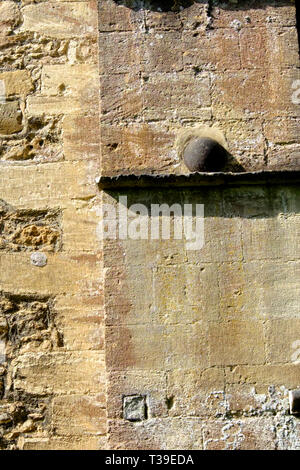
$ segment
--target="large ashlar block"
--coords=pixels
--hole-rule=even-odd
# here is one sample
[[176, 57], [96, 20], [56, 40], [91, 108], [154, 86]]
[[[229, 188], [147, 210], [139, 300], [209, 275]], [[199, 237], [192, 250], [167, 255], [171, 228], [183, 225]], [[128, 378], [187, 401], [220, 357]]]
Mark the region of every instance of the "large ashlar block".
[[162, 34], [148, 34], [144, 36], [141, 48], [141, 70], [146, 73], [157, 72], [178, 72], [183, 70], [183, 58], [181, 32], [168, 31]]
[[[211, 104], [210, 91], [210, 83], [208, 75], [205, 73], [199, 74], [195, 77], [193, 73], [188, 73], [184, 72], [174, 75], [174, 73], [159, 73], [150, 74], [142, 89], [143, 97], [143, 104], [145, 108], [144, 115], [147, 120], [156, 119], [171, 119], [175, 116], [180, 119], [189, 119], [193, 120], [200, 119], [210, 119], [210, 112], [209, 108]], [[185, 92], [188, 88], [188, 93]]]
[[68, 206], [65, 210], [62, 217], [63, 237], [64, 250], [68, 252], [91, 252], [95, 253], [100, 251], [102, 242], [100, 238], [97, 240], [97, 230], [100, 219], [99, 210], [93, 204], [93, 202], [83, 201], [78, 200], [73, 202], [72, 206]]
[[1, 171], [2, 176], [0, 180], [0, 193], [5, 195], [6, 202], [21, 209], [29, 207], [33, 209], [56, 208], [61, 206], [64, 208], [70, 204], [71, 198], [81, 200], [95, 195], [96, 191], [93, 164], [89, 165], [90, 176], [85, 163], [81, 162], [69, 162], [44, 164], [43, 167], [35, 165], [27, 165], [26, 167], [14, 165], [3, 167]]
[[61, 64], [57, 65], [44, 65], [41, 78], [42, 84], [41, 91], [43, 95], [54, 96], [61, 94], [71, 95], [72, 97], [77, 96], [90, 96], [91, 99], [95, 99], [98, 92], [98, 84], [99, 80], [98, 75], [98, 70], [95, 65], [85, 64], [67, 65]]
[[155, 297], [156, 303], [156, 308], [161, 318], [166, 318], [165, 322], [178, 323], [188, 323], [201, 320], [212, 321], [218, 319], [219, 311], [219, 291], [216, 267], [211, 264], [203, 264], [199, 266], [178, 266], [174, 267], [160, 268], [157, 273], [154, 280], [156, 289], [156, 293]]
[[43, 267], [34, 266], [31, 262], [30, 253], [5, 253], [1, 254], [0, 260], [2, 288], [6, 291], [17, 292], [21, 294], [29, 293], [43, 295], [70, 294], [76, 294], [81, 290], [92, 295], [96, 292], [101, 280], [101, 257], [96, 254], [91, 254], [83, 253], [75, 255], [68, 255], [64, 253], [47, 254], [47, 264]]
[[140, 62], [140, 58], [141, 36], [138, 34], [127, 32], [120, 33], [114, 33], [101, 35], [101, 41], [99, 61], [100, 69], [100, 74], [116, 74], [133, 72], [137, 73], [141, 70]]
[[246, 69], [257, 68], [261, 69], [295, 67], [299, 64], [298, 41], [297, 32], [296, 28], [287, 27], [283, 28], [274, 28], [269, 26], [260, 28], [246, 28], [241, 31], [240, 39], [241, 47], [241, 58], [242, 68]]
[[265, 0], [260, 0], [255, 2], [255, 6], [252, 7], [248, 5], [242, 6], [239, 5], [227, 8], [222, 8], [214, 7], [212, 12], [214, 19], [214, 28], [225, 28], [232, 27], [232, 23], [234, 20], [238, 20], [243, 28], [250, 28], [264, 26], [267, 24], [274, 26], [296, 26], [295, 9], [294, 3], [287, 5], [285, 1], [281, 1], [274, 4], [266, 4]]
[[69, 115], [80, 114], [85, 111], [96, 113], [98, 104], [87, 95], [87, 101], [83, 96], [73, 97], [72, 95], [68, 96], [65, 96], [30, 96], [28, 99], [28, 104], [27, 104], [29, 113], [34, 116], [40, 116], [44, 114], [46, 108], [48, 114], [52, 115], [61, 114]]
[[287, 218], [283, 213], [280, 216], [261, 219], [244, 219], [242, 223], [243, 239], [243, 251], [245, 260], [279, 259], [292, 261], [299, 258], [300, 252], [300, 215], [289, 215]]
[[88, 396], [72, 395], [70, 396], [66, 396], [54, 397], [52, 405], [52, 421], [58, 436], [66, 436], [70, 435], [74, 436], [79, 435], [102, 435], [106, 433], [106, 411], [104, 407], [106, 405], [101, 401], [99, 402], [97, 396]]
[[239, 42], [239, 33], [232, 28], [230, 29], [215, 29], [202, 32], [195, 35], [195, 33], [190, 31], [185, 33], [183, 36], [183, 61], [184, 65], [190, 67], [196, 72], [200, 70], [217, 70], [221, 71], [228, 70], [238, 70], [241, 68], [241, 64]]
[[[292, 101], [293, 89], [293, 84], [300, 78], [300, 74], [297, 68], [287, 69], [284, 74], [278, 69], [268, 69], [268, 74], [258, 69], [232, 72], [214, 73], [212, 80], [212, 92], [213, 112], [217, 119], [237, 119], [254, 118], [259, 115], [264, 116], [270, 119], [280, 116], [285, 117], [297, 117], [299, 112], [297, 103]], [[252, 90], [256, 90], [254, 94]]]
[[236, 320], [225, 322], [213, 322], [209, 323], [209, 348], [210, 352], [209, 356], [211, 365], [226, 365], [249, 364], [263, 364], [265, 361], [265, 349], [264, 340], [263, 323], [258, 321], [245, 321]]
[[297, 290], [299, 275], [299, 263], [293, 261], [285, 263], [279, 260], [256, 261], [244, 263], [227, 263], [221, 266], [218, 271], [220, 291], [220, 307], [222, 319], [241, 319], [245, 320], [248, 318], [256, 319], [281, 318], [292, 318], [297, 316], [298, 306], [297, 296], [294, 295]]
[[108, 368], [114, 370], [148, 370], [150, 369], [159, 371], [171, 368], [179, 368], [206, 367], [209, 361], [207, 334], [207, 325], [203, 323], [199, 322], [193, 325], [150, 325], [138, 325], [123, 327], [109, 327], [106, 332], [107, 352], [107, 360]]
[[99, 29], [100, 33], [115, 32], [113, 31], [119, 32], [134, 31], [138, 28], [143, 26], [144, 22], [144, 15], [145, 13], [142, 9], [138, 11], [133, 10], [124, 6], [121, 6], [109, 0], [103, 0], [99, 5]]
[[290, 318], [286, 319], [273, 319], [266, 322], [266, 352], [268, 363], [296, 363], [296, 364], [300, 363], [300, 336], [299, 332], [300, 320], [299, 318]]
[[26, 354], [15, 359], [13, 364], [14, 382], [15, 390], [22, 392], [39, 395], [56, 394], [97, 394], [101, 388], [105, 387], [105, 371], [104, 356], [98, 352], [82, 352], [70, 353], [63, 352], [44, 354]]
[[264, 153], [265, 145], [265, 140], [263, 132], [263, 124], [259, 116], [258, 118], [249, 120], [245, 119], [241, 120], [221, 120], [214, 123], [215, 126], [224, 133], [228, 146], [228, 150], [233, 156], [240, 166], [240, 170], [252, 171], [251, 170], [256, 171], [265, 167]]
[[20, 438], [20, 442], [19, 445], [22, 450], [65, 450], [94, 450], [107, 449], [107, 444], [106, 439], [101, 436], [97, 437], [91, 436], [86, 436], [82, 437], [78, 436], [71, 436], [69, 437], [38, 438]]
[[300, 363], [290, 363], [288, 364], [264, 365], [238, 365], [234, 368], [230, 367], [226, 368], [225, 371], [226, 383], [235, 385], [240, 384], [252, 384], [255, 388], [257, 393], [267, 393], [269, 387], [273, 386], [281, 388], [282, 386], [288, 389], [298, 388], [299, 384]]
[[132, 120], [136, 118], [136, 116], [142, 116], [144, 111], [144, 100], [141, 80], [139, 74], [135, 73], [122, 73], [113, 75], [110, 74], [102, 75], [100, 80], [101, 106], [101, 122], [105, 123], [109, 123]]
[[[109, 421], [109, 440], [110, 448], [118, 450], [158, 450], [177, 449], [179, 446], [181, 450], [197, 449], [202, 450], [202, 420], [199, 418], [172, 419], [168, 418], [163, 419], [158, 418], [143, 421], [137, 426], [132, 423], [127, 421], [113, 420]], [[178, 444], [178, 439], [180, 439], [180, 447]]]
[[300, 139], [299, 134], [299, 120], [296, 118], [276, 119], [264, 122], [264, 133], [267, 139], [270, 146], [274, 144], [299, 143]]
[[178, 173], [178, 157], [174, 148], [175, 132], [162, 123], [150, 122], [152, 123], [133, 123], [129, 126], [126, 124], [121, 125], [115, 124], [111, 125], [103, 124], [101, 127], [102, 170], [104, 174], [112, 174], [146, 172], [150, 172], [155, 168], [157, 173], [167, 171], [171, 168]]
[[103, 295], [101, 291], [93, 296], [84, 295], [64, 296], [57, 296], [55, 299], [55, 321], [60, 331], [63, 332], [63, 340], [64, 348], [69, 351], [90, 350], [104, 350], [104, 318]]
[[2, 1], [0, 5], [0, 35], [3, 36], [10, 34], [13, 30], [16, 25], [17, 25], [20, 15], [20, 13], [18, 7], [16, 3], [12, 1]]
[[66, 115], [63, 120], [63, 145], [64, 155], [67, 160], [77, 160], [100, 159], [100, 140], [99, 133], [100, 135], [99, 113], [88, 115]]
[[17, 133], [21, 131], [23, 127], [22, 124], [22, 113], [18, 101], [8, 101], [4, 103], [2, 101], [0, 104], [0, 134], [4, 135], [8, 135]]
[[97, 2], [80, 2], [73, 2], [62, 3], [54, 2], [43, 2], [38, 4], [24, 6], [22, 10], [24, 20], [21, 29], [23, 31], [29, 31], [46, 34], [47, 36], [61, 38], [87, 36], [96, 34], [97, 22]]

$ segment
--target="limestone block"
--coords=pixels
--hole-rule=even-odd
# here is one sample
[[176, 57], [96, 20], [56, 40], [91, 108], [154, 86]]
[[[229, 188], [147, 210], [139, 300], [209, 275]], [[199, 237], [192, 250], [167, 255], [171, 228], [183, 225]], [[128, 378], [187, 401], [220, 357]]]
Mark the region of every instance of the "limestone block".
[[18, 101], [8, 101], [4, 103], [0, 103], [0, 133], [5, 135], [8, 134], [13, 134], [22, 131], [22, 114], [19, 105]]
[[47, 165], [47, 173], [39, 166], [32, 164], [24, 167], [13, 165], [2, 167], [2, 177], [0, 181], [0, 193], [5, 196], [6, 202], [19, 208], [45, 209], [45, 207], [54, 208], [68, 206], [68, 201], [72, 198], [88, 198], [95, 194], [96, 189], [94, 178], [93, 165], [89, 165], [92, 175], [88, 178], [85, 164], [81, 162], [56, 162]]
[[113, 75], [109, 74], [101, 76], [100, 82], [101, 82], [100, 90], [101, 96], [101, 122], [106, 123], [121, 121], [127, 121], [143, 114], [144, 106], [144, 101], [142, 91], [141, 79], [137, 73], [121, 73]]
[[218, 367], [200, 369], [196, 368], [186, 370], [178, 369], [168, 372], [167, 389], [167, 396], [171, 398], [169, 409], [169, 416], [175, 417], [178, 416], [194, 416], [206, 418], [215, 416], [218, 413], [224, 413], [224, 386], [225, 386], [223, 369]]
[[21, 29], [23, 31], [31, 31], [39, 33], [43, 32], [50, 37], [64, 38], [95, 34], [97, 23], [97, 6], [95, 2], [77, 1], [79, 2], [70, 2], [66, 3], [62, 2], [44, 2], [37, 4], [24, 6], [22, 10], [24, 20]]
[[103, 296], [101, 292], [92, 296], [85, 295], [63, 296], [57, 296], [55, 300], [56, 322], [59, 328], [63, 333], [63, 338], [64, 348], [69, 351], [92, 350], [104, 350], [104, 321]]
[[287, 69], [283, 75], [279, 69], [269, 69], [267, 78], [264, 72], [257, 69], [247, 71], [225, 72], [221, 74], [215, 73], [212, 80], [212, 92], [213, 112], [217, 119], [242, 119], [256, 117], [260, 113], [271, 119], [279, 116], [294, 117], [298, 116], [298, 105], [293, 103], [292, 98], [293, 91], [292, 84], [299, 79], [299, 71], [296, 69]]
[[62, 396], [53, 398], [52, 409], [53, 423], [57, 435], [65, 437], [69, 435], [75, 436], [86, 435], [86, 436], [93, 435], [105, 434], [106, 430], [106, 411], [101, 402], [98, 402], [97, 396], [88, 396], [73, 395], [69, 396]]
[[175, 325], [154, 325], [149, 328], [149, 325], [138, 325], [123, 327], [111, 327], [107, 328], [106, 336], [107, 346], [107, 362], [109, 369], [149, 370], [150, 369], [159, 371], [168, 368], [183, 368], [202, 367], [207, 366], [209, 360], [207, 338], [207, 325], [203, 323], [199, 322], [193, 325], [187, 325], [183, 324]]
[[166, 386], [166, 377], [164, 372], [150, 371], [152, 370], [142, 371], [126, 371], [110, 372], [108, 380], [108, 390], [109, 400], [107, 404], [108, 410], [108, 417], [116, 419], [121, 419], [123, 416], [123, 396], [142, 396], [146, 397], [147, 407], [147, 418], [167, 416], [168, 410], [166, 401], [167, 397]]
[[167, 31], [163, 34], [155, 33], [157, 34], [148, 34], [144, 39], [141, 49], [141, 68], [144, 73], [158, 72], [170, 72], [181, 71], [183, 67], [182, 45], [180, 32]]
[[81, 159], [86, 160], [92, 158], [99, 159], [100, 151], [99, 126], [99, 118], [98, 113], [94, 115], [65, 115], [63, 122], [63, 143], [64, 155], [67, 160], [79, 160]]
[[26, 354], [16, 359], [13, 364], [14, 370], [14, 380], [15, 390], [21, 391], [37, 395], [54, 394], [94, 394], [104, 387], [104, 357], [98, 352], [81, 352], [69, 353], [62, 352], [43, 354], [44, 353], [33, 354]]
[[95, 99], [98, 85], [98, 75], [96, 66], [88, 64], [82, 64], [66, 65], [61, 64], [57, 65], [44, 65], [41, 78], [42, 82], [41, 91], [43, 95], [54, 96], [60, 94], [71, 95], [72, 97], [77, 96], [90, 95], [91, 98]]
[[20, 448], [24, 450], [95, 450], [106, 449], [106, 441], [101, 436], [97, 437], [91, 436], [86, 436], [82, 437], [78, 436], [65, 437], [41, 438], [26, 438], [20, 439]]
[[210, 108], [210, 86], [209, 77], [205, 74], [199, 74], [195, 77], [193, 73], [179, 73], [175, 75], [172, 73], [160, 73], [150, 74], [146, 82], [143, 87], [143, 103], [146, 108], [144, 114], [147, 119], [170, 119], [175, 115], [182, 119], [210, 119], [210, 110], [205, 108]]
[[230, 26], [235, 19], [241, 22], [243, 28], [251, 28], [268, 24], [275, 26], [295, 26], [295, 9], [294, 4], [288, 5], [283, 1], [275, 5], [266, 4], [264, 0], [260, 0], [255, 3], [255, 7], [247, 6], [241, 8], [240, 5], [228, 8], [219, 8], [215, 7], [213, 8], [214, 26], [216, 28], [225, 28]]
[[[291, 363], [287, 364], [265, 365], [257, 365], [253, 366], [249, 365], [238, 365], [233, 368], [225, 368], [226, 382], [236, 385], [237, 383], [244, 384], [251, 384], [255, 385], [257, 393], [267, 393], [269, 387], [274, 386], [282, 387], [283, 386], [289, 389], [298, 387], [299, 383], [298, 375], [299, 373], [300, 367], [299, 363]], [[291, 354], [297, 352], [295, 348], [294, 351], [290, 350]]]
[[116, 74], [133, 72], [137, 73], [140, 69], [140, 56], [141, 40], [140, 35], [129, 32], [115, 33], [105, 34], [107, 35], [101, 35], [101, 44], [99, 60], [100, 70], [100, 75], [105, 74]]
[[0, 261], [1, 270], [3, 274], [1, 278], [3, 289], [7, 291], [12, 291], [25, 294], [29, 292], [33, 294], [38, 293], [41, 295], [51, 295], [67, 293], [72, 294], [76, 293], [81, 289], [91, 294], [95, 293], [96, 286], [99, 285], [101, 277], [99, 260], [97, 260], [97, 255], [81, 254], [74, 256], [63, 253], [58, 254], [47, 254], [47, 264], [41, 269], [31, 264], [30, 253], [5, 253], [1, 254]]
[[228, 424], [221, 420], [210, 423], [205, 423], [203, 432], [204, 448], [206, 450], [255, 450], [262, 449], [275, 450], [275, 432], [273, 422], [270, 418], [248, 418], [250, 419], [238, 420], [231, 420]]
[[298, 318], [280, 318], [269, 320], [266, 324], [266, 352], [268, 363], [299, 363], [300, 359], [300, 336], [298, 332], [300, 321]]
[[241, 43], [241, 58], [242, 68], [258, 68], [262, 69], [269, 68], [276, 68], [295, 67], [299, 64], [298, 41], [296, 28], [284, 27], [286, 28], [276, 28], [267, 26], [260, 28], [246, 28], [241, 31], [240, 41]]
[[168, 171], [173, 167], [175, 172], [178, 160], [174, 146], [175, 134], [164, 125], [156, 123], [132, 123], [129, 128], [127, 125], [102, 125], [101, 130], [102, 136], [101, 140], [102, 158], [102, 169], [104, 174], [118, 174], [122, 172], [142, 172], [153, 171], [153, 167], [158, 172]]
[[[202, 423], [200, 418], [170, 419], [169, 418], [163, 419], [156, 418], [143, 421], [136, 426], [134, 423], [114, 420], [109, 421], [109, 439], [110, 447], [117, 450], [164, 450], [180, 448], [182, 450], [202, 450]], [[178, 436], [180, 436], [180, 447], [178, 444]]]
[[265, 362], [264, 336], [263, 331], [263, 326], [262, 322], [254, 321], [242, 321], [237, 320], [225, 322], [213, 322], [209, 323], [209, 336], [210, 358], [210, 364], [215, 365], [255, 364], [261, 364]]

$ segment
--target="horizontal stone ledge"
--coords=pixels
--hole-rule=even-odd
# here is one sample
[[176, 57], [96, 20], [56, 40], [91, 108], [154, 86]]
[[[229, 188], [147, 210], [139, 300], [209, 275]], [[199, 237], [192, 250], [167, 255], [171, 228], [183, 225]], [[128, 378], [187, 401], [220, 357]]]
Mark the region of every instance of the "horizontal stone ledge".
[[295, 184], [300, 183], [300, 171], [272, 171], [263, 171], [236, 173], [225, 173], [221, 172], [215, 173], [192, 173], [188, 175], [184, 175], [164, 174], [160, 175], [144, 174], [138, 175], [134, 174], [111, 176], [101, 176], [96, 178], [96, 182], [100, 190], [117, 190], [125, 188], [130, 188], [134, 189], [139, 188], [155, 188], [159, 189], [172, 188], [194, 188], [206, 186], [221, 186], [252, 185]]

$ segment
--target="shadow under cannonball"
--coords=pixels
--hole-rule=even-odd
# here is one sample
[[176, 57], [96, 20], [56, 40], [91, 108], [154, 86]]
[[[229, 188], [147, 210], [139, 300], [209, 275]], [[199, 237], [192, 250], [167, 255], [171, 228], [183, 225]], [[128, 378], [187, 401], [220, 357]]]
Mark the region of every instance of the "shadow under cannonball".
[[178, 12], [184, 9], [189, 7], [196, 2], [193, 0], [114, 0], [115, 3], [137, 11], [142, 9], [147, 10], [159, 12], [167, 12], [169, 11], [174, 12]]

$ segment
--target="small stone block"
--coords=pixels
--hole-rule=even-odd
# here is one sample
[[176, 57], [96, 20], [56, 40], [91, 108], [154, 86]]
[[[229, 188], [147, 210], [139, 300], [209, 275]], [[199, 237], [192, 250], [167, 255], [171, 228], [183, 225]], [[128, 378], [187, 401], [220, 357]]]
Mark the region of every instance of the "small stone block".
[[123, 413], [124, 419], [131, 421], [141, 421], [145, 419], [146, 419], [146, 405], [145, 396], [137, 395], [133, 395], [135, 396], [127, 396], [123, 397]]
[[293, 414], [300, 414], [300, 389], [295, 390], [289, 391], [289, 395], [290, 413]]

